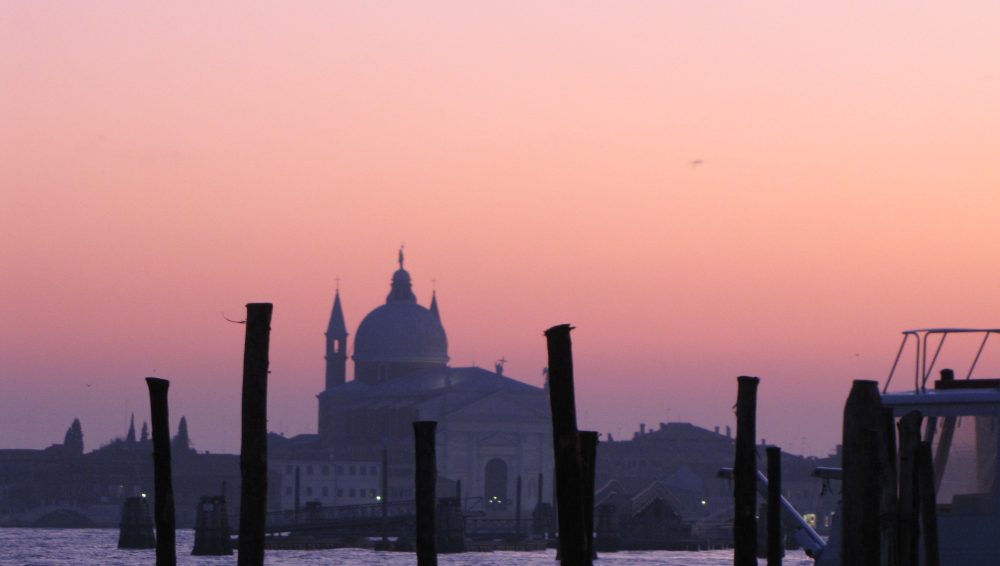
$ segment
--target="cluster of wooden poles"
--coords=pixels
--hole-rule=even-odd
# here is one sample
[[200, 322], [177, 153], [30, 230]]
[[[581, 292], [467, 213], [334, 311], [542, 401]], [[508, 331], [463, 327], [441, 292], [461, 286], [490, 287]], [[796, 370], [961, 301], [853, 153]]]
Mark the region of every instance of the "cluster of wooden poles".
[[[923, 417], [919, 411], [910, 411], [896, 423], [891, 408], [883, 406], [876, 381], [855, 380], [845, 406], [843, 428], [840, 564], [863, 566], [906, 566], [918, 564], [921, 534], [924, 542], [924, 565], [939, 566], [935, 500], [935, 482], [930, 442], [920, 440], [920, 430]], [[739, 566], [756, 566], [758, 555], [757, 540], [757, 499], [756, 399], [759, 377], [740, 376], [738, 380], [736, 449], [734, 471], [734, 565]], [[781, 481], [780, 448], [767, 446], [768, 505], [767, 526], [767, 565], [781, 565], [783, 547], [780, 514]], [[927, 426], [932, 431], [937, 423], [932, 420]], [[898, 426], [899, 450], [895, 441]], [[945, 421], [944, 434], [949, 430]]]
[[[270, 323], [273, 309], [271, 303], [252, 303], [247, 305], [246, 332], [244, 354], [242, 402], [242, 434], [240, 459], [241, 477], [240, 520], [238, 565], [263, 565], [264, 549], [267, 479], [267, 417], [266, 413]], [[149, 376], [146, 380], [150, 397], [154, 468], [154, 521], [156, 528], [156, 566], [176, 566], [175, 512], [172, 476], [167, 393], [170, 381]]]
[[[549, 381], [556, 469], [556, 497], [558, 506], [559, 558], [563, 565], [590, 565], [596, 556], [593, 544], [593, 512], [594, 470], [598, 433], [577, 429], [570, 334], [571, 326], [563, 324], [546, 330], [549, 359]], [[252, 303], [247, 305], [242, 394], [241, 487], [238, 565], [262, 565], [264, 556], [267, 473], [266, 409], [270, 322], [274, 306], [269, 303]], [[156, 528], [156, 562], [158, 566], [176, 565], [175, 514], [172, 482], [167, 393], [170, 381], [149, 376], [146, 380], [150, 394], [154, 467], [154, 521]], [[436, 421], [413, 422], [415, 438], [416, 549], [419, 566], [436, 566], [436, 472], [435, 439]]]
[[[916, 563], [919, 535], [918, 514], [923, 520], [926, 566], [936, 566], [938, 553], [934, 509], [934, 482], [929, 443], [920, 441], [921, 415], [916, 411], [901, 418], [898, 482], [896, 471], [896, 444], [891, 410], [882, 407], [875, 381], [855, 381], [844, 415], [842, 564], [879, 566], [883, 550], [890, 566]], [[546, 330], [549, 365], [549, 384], [555, 458], [560, 562], [565, 565], [591, 565], [594, 559], [593, 526], [594, 467], [598, 433], [577, 429], [570, 327], [564, 323]], [[238, 565], [263, 565], [267, 482], [266, 410], [270, 323], [273, 307], [270, 303], [248, 303], [243, 367], [240, 523]], [[738, 377], [736, 452], [734, 470], [734, 562], [737, 566], [757, 564], [757, 500], [756, 403], [758, 377]], [[146, 379], [150, 395], [154, 468], [154, 519], [157, 534], [156, 561], [158, 566], [176, 565], [175, 520], [168, 421], [167, 380], [151, 377]], [[417, 500], [417, 557], [419, 566], [436, 566], [435, 421], [413, 422], [416, 447], [415, 491]], [[781, 563], [780, 448], [768, 447], [768, 566]]]

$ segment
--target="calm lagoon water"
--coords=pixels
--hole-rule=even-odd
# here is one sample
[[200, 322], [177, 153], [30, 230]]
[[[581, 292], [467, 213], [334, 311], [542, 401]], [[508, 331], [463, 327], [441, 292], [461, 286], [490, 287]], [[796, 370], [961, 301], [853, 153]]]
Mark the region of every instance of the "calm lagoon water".
[[[0, 529], [0, 565], [109, 565], [134, 566], [155, 564], [155, 553], [151, 550], [120, 550], [116, 549], [118, 529]], [[353, 549], [336, 549], [316, 551], [267, 551], [265, 563], [269, 565], [374, 565], [411, 566], [416, 564], [415, 554], [390, 553]], [[733, 564], [732, 551], [707, 551], [703, 552], [627, 552], [602, 554], [598, 562], [599, 566], [652, 565], [685, 566], [720, 566]], [[438, 562], [443, 566], [556, 566], [554, 550], [544, 552], [502, 552], [441, 555]], [[189, 554], [193, 544], [193, 530], [179, 530], [177, 534], [178, 548], [178, 565], [231, 565], [236, 563], [235, 557], [193, 557]], [[806, 566], [814, 563], [801, 552], [790, 552], [783, 563], [790, 566]]]

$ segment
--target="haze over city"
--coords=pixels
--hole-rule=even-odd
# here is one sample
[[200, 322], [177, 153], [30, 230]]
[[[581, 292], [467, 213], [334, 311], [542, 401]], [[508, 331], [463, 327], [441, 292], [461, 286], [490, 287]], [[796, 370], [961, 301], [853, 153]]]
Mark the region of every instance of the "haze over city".
[[[761, 376], [758, 436], [793, 453], [824, 455], [838, 443], [843, 403], [853, 378], [885, 379], [905, 328], [943, 326], [1000, 327], [1000, 239], [995, 231], [1000, 203], [1000, 7], [995, 3], [866, 5], [649, 3], [508, 5], [453, 2], [138, 5], [126, 2], [51, 4], [9, 2], [0, 17], [0, 291], [0, 449], [56, 444], [74, 418], [81, 418], [87, 451], [125, 433], [130, 414], [149, 419], [145, 375], [171, 379], [171, 422], [186, 415], [196, 449], [235, 452], [238, 448], [243, 328], [225, 319], [242, 319], [246, 302], [272, 301], [270, 427], [288, 436], [316, 431], [316, 394], [323, 390], [323, 334], [338, 285], [352, 342], [360, 318], [384, 301], [401, 243], [420, 305], [436, 290], [452, 364], [488, 367], [505, 358], [507, 375], [540, 386], [546, 361], [544, 329], [572, 322], [580, 427], [627, 439], [642, 424], [684, 420], [706, 427], [732, 425], [737, 375]], [[987, 349], [976, 375], [1000, 374], [1000, 349]], [[954, 363], [961, 377], [976, 345], [957, 342]]]

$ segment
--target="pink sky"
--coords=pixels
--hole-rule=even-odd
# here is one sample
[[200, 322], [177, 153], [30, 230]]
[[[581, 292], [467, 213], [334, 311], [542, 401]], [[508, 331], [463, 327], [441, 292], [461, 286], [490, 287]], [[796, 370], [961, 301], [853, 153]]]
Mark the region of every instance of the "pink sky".
[[[688, 421], [707, 427], [732, 424], [737, 374], [761, 376], [759, 435], [794, 452], [826, 454], [839, 439], [841, 409], [852, 378], [885, 379], [903, 328], [940, 325], [1000, 326], [1000, 159], [1000, 5], [990, 2], [946, 4], [621, 2], [611, 3], [227, 3], [9, 2], [0, 16], [0, 447], [39, 447], [59, 441], [73, 418], [81, 417], [88, 450], [124, 433], [130, 412], [147, 419], [146, 375], [170, 378], [172, 422], [186, 414], [197, 449], [237, 451], [243, 330], [221, 317], [240, 318], [247, 301], [273, 301], [271, 427], [288, 435], [314, 431], [323, 373], [323, 333], [338, 275], [350, 332], [385, 297], [398, 246], [404, 241], [418, 299], [426, 306], [435, 278], [453, 365], [491, 365], [504, 355], [509, 375], [539, 385], [546, 358], [542, 330], [556, 323], [573, 322], [581, 426], [628, 437], [640, 422]], [[1000, 374], [1000, 348], [981, 368]]]

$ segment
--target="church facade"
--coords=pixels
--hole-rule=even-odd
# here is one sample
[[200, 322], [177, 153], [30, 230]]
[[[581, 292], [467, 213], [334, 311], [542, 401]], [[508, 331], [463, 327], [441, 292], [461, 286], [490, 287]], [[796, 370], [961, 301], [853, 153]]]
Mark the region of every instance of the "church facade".
[[460, 490], [463, 497], [483, 497], [485, 510], [499, 515], [514, 513], [517, 477], [522, 479], [522, 508], [531, 509], [540, 498], [551, 503], [553, 459], [551, 421], [547, 390], [506, 377], [499, 363], [493, 372], [477, 367], [453, 367], [449, 365], [448, 344], [435, 292], [428, 308], [418, 304], [401, 250], [398, 269], [393, 275], [387, 301], [373, 310], [358, 325], [353, 344], [354, 379], [347, 380], [348, 334], [338, 289], [326, 334], [326, 370], [324, 390], [319, 395], [318, 443], [337, 461], [380, 461], [383, 448], [388, 455], [388, 498], [398, 500], [413, 499], [414, 420], [437, 421], [436, 449], [439, 480], [438, 496], [452, 495]]

